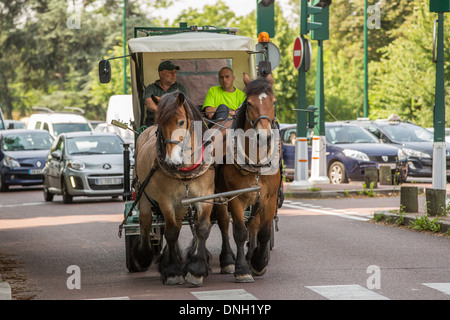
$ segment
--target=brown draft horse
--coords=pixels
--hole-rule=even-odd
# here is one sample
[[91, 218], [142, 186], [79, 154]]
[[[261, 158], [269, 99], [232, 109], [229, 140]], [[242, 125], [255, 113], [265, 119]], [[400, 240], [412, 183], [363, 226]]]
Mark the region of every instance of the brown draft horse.
[[[229, 243], [228, 228], [230, 219], [225, 205], [218, 205], [216, 208], [223, 241], [220, 257], [221, 273], [231, 273], [234, 265], [235, 282], [253, 282], [252, 273], [258, 276], [265, 273], [269, 258], [269, 243], [271, 235], [272, 221], [277, 210], [278, 192], [281, 182], [281, 171], [279, 165], [279, 140], [270, 144], [265, 144], [267, 153], [277, 154], [278, 158], [271, 160], [272, 167], [268, 168], [264, 165], [261, 156], [253, 163], [238, 164], [239, 149], [244, 153], [244, 149], [234, 148], [234, 163], [227, 162], [220, 167], [216, 176], [216, 192], [223, 192], [246, 188], [256, 185], [260, 186], [260, 193], [245, 193], [229, 201], [228, 206], [233, 219], [233, 234], [237, 248], [237, 255], [234, 263], [234, 256]], [[257, 149], [263, 148], [259, 143], [264, 139], [270, 139], [275, 128], [275, 111], [274, 107], [276, 100], [272, 89], [273, 79], [272, 75], [250, 81], [248, 75], [244, 75], [245, 91], [247, 98], [238, 111], [232, 125], [232, 129], [242, 129], [246, 133], [253, 130], [258, 140]], [[244, 254], [244, 246], [247, 239], [247, 229], [245, 223], [244, 212], [249, 206], [253, 206], [252, 218], [249, 224], [249, 246], [247, 255]], [[244, 158], [249, 159], [249, 146], [251, 138], [245, 138], [246, 143]], [[230, 154], [230, 139], [227, 138], [227, 155]], [[274, 150], [267, 150], [271, 145]]]
[[214, 168], [202, 160], [202, 152], [196, 152], [198, 145], [191, 135], [196, 124], [201, 123], [201, 135], [207, 129], [202, 119], [202, 115], [189, 99], [179, 92], [175, 92], [162, 97], [158, 104], [158, 110], [156, 116], [156, 125], [147, 128], [139, 137], [136, 144], [136, 162], [134, 174], [139, 180], [138, 186], [143, 183], [145, 178], [151, 176], [143, 191], [144, 195], [139, 200], [140, 237], [132, 249], [132, 257], [137, 271], [144, 271], [148, 269], [153, 259], [153, 252], [150, 242], [150, 236], [152, 221], [152, 207], [163, 216], [165, 223], [164, 235], [167, 242], [160, 259], [158, 269], [161, 274], [163, 283], [172, 284], [182, 284], [185, 280], [194, 285], [202, 285], [204, 277], [208, 276], [210, 255], [206, 248], [206, 241], [209, 235], [211, 226], [210, 219], [212, 204], [199, 202], [194, 205], [197, 218], [195, 225], [195, 234], [183, 268], [181, 251], [178, 244], [178, 239], [183, 219], [189, 209], [181, 204], [181, 200], [188, 196], [191, 198], [214, 194]]

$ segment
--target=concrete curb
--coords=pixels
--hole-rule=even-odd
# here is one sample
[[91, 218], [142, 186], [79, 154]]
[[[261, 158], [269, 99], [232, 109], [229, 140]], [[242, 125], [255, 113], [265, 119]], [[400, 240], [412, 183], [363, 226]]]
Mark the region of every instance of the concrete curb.
[[376, 194], [383, 194], [400, 195], [400, 188], [390, 188], [388, 189], [375, 189], [371, 190], [367, 189], [365, 190], [361, 189], [345, 190], [329, 190], [311, 191], [307, 190], [301, 191], [285, 190], [284, 193], [286, 198], [291, 197], [294, 199], [306, 199], [329, 198], [344, 197], [360, 195], [367, 195], [363, 192], [372, 192]]
[[11, 289], [11, 288], [8, 282], [6, 282], [2, 281], [1, 276], [0, 274], [0, 300], [12, 300]]

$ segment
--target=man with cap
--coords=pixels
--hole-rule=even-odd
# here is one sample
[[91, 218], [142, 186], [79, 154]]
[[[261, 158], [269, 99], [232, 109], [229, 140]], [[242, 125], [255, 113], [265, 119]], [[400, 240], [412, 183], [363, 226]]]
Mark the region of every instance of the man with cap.
[[146, 88], [144, 98], [146, 110], [146, 115], [145, 124], [148, 126], [154, 124], [154, 120], [157, 106], [151, 98], [152, 94], [157, 97], [162, 97], [162, 95], [179, 90], [180, 91], [187, 95], [186, 88], [181, 84], [177, 82], [177, 70], [180, 70], [180, 67], [176, 65], [171, 61], [164, 61], [160, 63], [158, 68], [159, 76], [160, 78]]

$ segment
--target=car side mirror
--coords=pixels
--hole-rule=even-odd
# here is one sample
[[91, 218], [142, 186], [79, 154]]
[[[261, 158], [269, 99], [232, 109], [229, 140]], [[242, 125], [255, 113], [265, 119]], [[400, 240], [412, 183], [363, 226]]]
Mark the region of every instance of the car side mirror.
[[56, 159], [60, 160], [62, 158], [62, 154], [61, 150], [56, 150], [52, 152], [51, 151], [51, 156]]
[[99, 75], [99, 79], [100, 83], [109, 83], [111, 79], [111, 66], [109, 61], [107, 60], [101, 60], [99, 63], [98, 73]]

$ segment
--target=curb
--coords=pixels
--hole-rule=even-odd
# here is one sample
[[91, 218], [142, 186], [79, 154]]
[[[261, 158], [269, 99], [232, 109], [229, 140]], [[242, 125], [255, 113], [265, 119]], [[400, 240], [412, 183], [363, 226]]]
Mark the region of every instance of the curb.
[[11, 292], [11, 288], [8, 282], [6, 282], [2, 281], [1, 276], [0, 274], [0, 300], [12, 300]]
[[[411, 222], [417, 221], [416, 220], [416, 218], [421, 216], [419, 214], [417, 215], [401, 215], [393, 213], [386, 211], [376, 211], [378, 212], [374, 212], [374, 216], [377, 215], [382, 214], [384, 217], [384, 219], [389, 218], [395, 219], [400, 217], [404, 218], [404, 222], [403, 225], [405, 226], [409, 226]], [[437, 223], [440, 224], [440, 228], [438, 232], [441, 233], [445, 233], [449, 231], [450, 229], [450, 222], [442, 220], [441, 219], [440, 221], [438, 216], [431, 216], [433, 217], [428, 217], [433, 219], [438, 218], [438, 219]]]
[[294, 199], [312, 199], [344, 197], [360, 195], [364, 195], [364, 192], [372, 192], [376, 194], [388, 194], [395, 195], [400, 194], [400, 189], [394, 188], [390, 189], [381, 189], [365, 190], [361, 189], [345, 190], [329, 190], [311, 191], [307, 190], [303, 191], [289, 190], [284, 190], [285, 197], [290, 197]]

